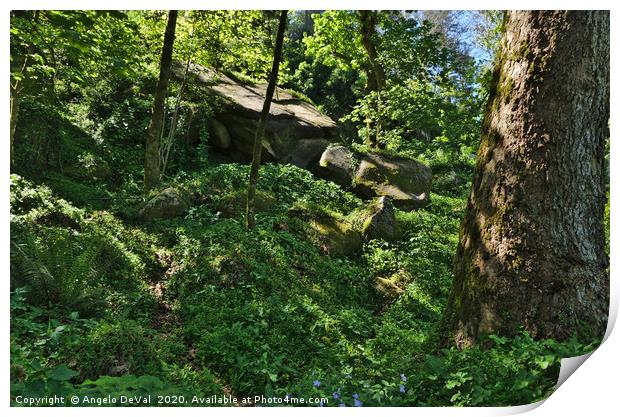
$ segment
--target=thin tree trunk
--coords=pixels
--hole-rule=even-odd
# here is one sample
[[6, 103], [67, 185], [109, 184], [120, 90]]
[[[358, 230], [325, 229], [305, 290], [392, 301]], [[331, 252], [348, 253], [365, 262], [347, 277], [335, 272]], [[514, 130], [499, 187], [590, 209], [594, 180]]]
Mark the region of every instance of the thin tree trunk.
[[144, 184], [146, 192], [157, 185], [160, 179], [160, 142], [164, 113], [164, 103], [169, 80], [175, 34], [177, 16], [178, 12], [175, 9], [168, 12], [168, 19], [164, 39], [160, 64], [160, 70], [158, 83], [156, 88], [151, 121], [147, 133], [146, 140]]
[[[21, 93], [29, 64], [29, 58], [33, 51], [35, 45], [29, 44], [26, 52], [23, 56], [19, 71], [22, 78], [10, 83], [10, 168], [13, 169], [14, 159], [14, 142], [19, 112]], [[32, 20], [33, 28], [37, 23], [39, 18], [40, 10], [35, 10], [33, 16]], [[16, 11], [16, 13], [28, 13], [24, 11]]]
[[368, 56], [372, 76], [368, 81], [370, 87], [374, 91], [381, 91], [384, 87], [386, 78], [384, 70], [378, 61], [378, 55], [375, 44], [376, 30], [376, 12], [367, 10], [359, 10], [361, 42]]
[[375, 44], [376, 30], [376, 12], [367, 10], [359, 10], [359, 14], [361, 41], [369, 60], [369, 65], [366, 70], [367, 76], [367, 90], [376, 92], [377, 96], [377, 120], [374, 127], [374, 133], [367, 132], [367, 140], [371, 147], [378, 147], [381, 128], [380, 118], [381, 108], [381, 92], [385, 86], [386, 76], [383, 68], [378, 61], [378, 55]]
[[10, 166], [12, 170], [14, 161], [14, 140], [17, 123], [19, 108], [19, 92], [11, 88], [10, 107]]
[[280, 15], [279, 24], [274, 52], [273, 63], [264, 103], [259, 120], [258, 126], [256, 131], [253, 149], [253, 156], [252, 160], [247, 194], [246, 217], [246, 225], [249, 230], [255, 228], [255, 197], [262, 151], [262, 143], [264, 135], [267, 118], [269, 114], [270, 107], [274, 92], [276, 87], [283, 43], [284, 34], [287, 21], [287, 11], [283, 10]]
[[171, 148], [174, 142], [174, 138], [178, 122], [178, 117], [181, 105], [181, 101], [186, 83], [187, 77], [191, 63], [191, 54], [189, 54], [183, 77], [176, 100], [173, 116], [171, 122], [171, 126], [166, 140], [164, 144], [164, 148], [162, 152], [160, 152], [161, 164], [161, 177], [165, 174]]
[[493, 80], [494, 86], [486, 111], [472, 190], [462, 226], [459, 247], [456, 255], [453, 286], [444, 321], [451, 339], [461, 346], [471, 345], [488, 333], [512, 335], [521, 327], [537, 338], [565, 339], [573, 335], [588, 339], [602, 336], [607, 322], [609, 281], [608, 258], [605, 252], [603, 221], [605, 201], [604, 146], [609, 118], [609, 60], [610, 32], [609, 11], [519, 11], [509, 13]]

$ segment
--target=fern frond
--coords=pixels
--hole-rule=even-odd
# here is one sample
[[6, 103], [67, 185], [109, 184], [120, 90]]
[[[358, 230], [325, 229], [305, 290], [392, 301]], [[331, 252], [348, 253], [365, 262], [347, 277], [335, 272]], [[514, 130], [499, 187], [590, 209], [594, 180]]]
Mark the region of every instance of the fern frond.
[[[11, 253], [10, 255], [11, 263], [14, 267], [13, 270], [18, 272], [18, 276], [11, 276], [11, 280], [20, 285], [28, 285], [39, 300], [32, 300], [45, 303], [55, 301], [58, 294], [59, 283], [57, 279], [39, 258], [37, 249], [30, 241], [20, 245], [11, 239]], [[22, 246], [27, 248], [25, 251]]]

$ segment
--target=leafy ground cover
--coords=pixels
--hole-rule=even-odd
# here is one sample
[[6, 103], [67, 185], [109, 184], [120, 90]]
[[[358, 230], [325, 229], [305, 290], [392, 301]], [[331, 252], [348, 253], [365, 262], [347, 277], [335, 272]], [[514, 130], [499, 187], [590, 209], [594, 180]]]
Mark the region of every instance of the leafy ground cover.
[[[140, 201], [130, 198], [139, 170], [137, 148], [127, 145], [113, 150], [125, 162], [121, 179], [83, 179], [56, 171], [40, 177], [25, 172], [11, 177], [11, 397], [51, 394], [104, 396], [147, 391], [155, 395], [318, 397], [328, 398], [324, 406], [511, 405], [534, 402], [550, 395], [556, 382], [561, 357], [577, 355], [594, 347], [577, 342], [535, 341], [524, 333], [513, 339], [491, 337], [479, 347], [466, 349], [442, 348], [439, 343], [442, 312], [450, 290], [452, 265], [472, 167], [466, 156], [447, 167], [445, 159], [436, 158], [434, 191], [428, 208], [407, 213], [396, 211], [402, 238], [394, 243], [373, 239], [348, 256], [326, 256], [307, 233], [307, 222], [289, 214], [296, 206], [318, 207], [345, 218], [366, 205], [357, 197], [294, 166], [269, 164], [262, 167], [259, 188], [271, 201], [257, 216], [257, 229], [246, 231], [239, 202], [247, 181], [249, 167], [239, 164], [220, 164], [202, 158], [191, 172], [179, 172], [162, 186], [174, 185], [195, 191], [197, 202], [183, 218], [142, 223], [136, 215]], [[376, 285], [381, 279], [399, 283], [399, 291], [388, 293]]]

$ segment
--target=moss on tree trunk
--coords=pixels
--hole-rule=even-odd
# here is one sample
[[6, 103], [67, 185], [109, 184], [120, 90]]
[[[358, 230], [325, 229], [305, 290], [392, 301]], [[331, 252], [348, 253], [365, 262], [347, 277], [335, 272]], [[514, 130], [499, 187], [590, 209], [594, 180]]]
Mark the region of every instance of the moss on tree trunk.
[[460, 346], [472, 345], [482, 334], [493, 333], [511, 335], [521, 327], [537, 337], [564, 339], [575, 334], [588, 338], [602, 335], [606, 326], [608, 306], [608, 258], [605, 252], [603, 217], [605, 204], [604, 161], [604, 145], [609, 117], [609, 13], [597, 11], [519, 11], [509, 13], [493, 80], [493, 86], [485, 117], [472, 190], [462, 226], [455, 264], [453, 286], [444, 321], [452, 339]]

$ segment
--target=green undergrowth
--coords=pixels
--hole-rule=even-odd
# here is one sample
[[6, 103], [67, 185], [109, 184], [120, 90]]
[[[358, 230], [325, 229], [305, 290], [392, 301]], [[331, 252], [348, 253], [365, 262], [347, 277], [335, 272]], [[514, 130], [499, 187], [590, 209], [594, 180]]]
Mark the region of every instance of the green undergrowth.
[[[572, 341], [534, 340], [524, 332], [510, 338], [490, 336], [474, 348], [446, 348], [440, 325], [452, 283], [453, 260], [472, 179], [484, 108], [491, 88], [491, 61], [500, 31], [501, 13], [472, 14], [445, 39], [421, 13], [330, 11], [289, 11], [278, 82], [285, 90], [275, 90], [267, 132], [276, 145], [295, 132], [308, 140], [332, 135], [329, 120], [312, 116], [311, 104], [338, 124], [333, 141], [348, 146], [357, 161], [367, 151], [393, 158], [414, 158], [429, 166], [433, 174], [429, 205], [409, 213], [395, 209], [394, 233], [381, 233], [369, 217], [376, 205], [296, 167], [269, 163], [261, 166], [256, 198], [256, 228], [248, 232], [244, 219], [249, 166], [230, 161], [246, 160], [251, 146], [237, 134], [252, 128], [253, 100], [245, 100], [222, 83], [217, 92], [193, 77], [180, 76], [185, 61], [214, 69], [251, 89], [262, 88], [272, 65], [278, 13], [271, 11], [187, 11], [169, 15], [170, 28], [176, 20], [172, 61], [176, 63], [165, 89], [160, 137], [161, 182], [148, 192], [144, 190], [145, 141], [155, 108], [153, 98], [167, 70], [161, 59], [162, 34], [170, 35], [163, 11], [11, 11], [11, 25], [10, 346], [11, 405], [165, 405], [221, 405], [192, 399], [235, 397], [324, 398], [322, 406], [425, 406], [514, 405], [539, 401], [554, 391], [561, 357], [579, 355], [594, 348]], [[380, 94], [372, 87], [359, 30], [360, 16], [375, 26], [376, 62], [385, 72]], [[481, 20], [488, 59], [470, 59], [458, 36], [471, 34], [464, 22]], [[178, 199], [174, 212], [143, 210], [147, 202], [167, 188], [175, 188], [155, 202]], [[64, 403], [24, 403], [24, 399], [65, 399]], [[213, 124], [213, 119], [223, 121], [231, 139]], [[609, 201], [604, 219], [609, 249]], [[291, 112], [287, 104], [300, 104], [305, 110]], [[391, 241], [367, 238], [382, 235], [393, 237]], [[154, 399], [149, 404], [139, 400], [147, 394]], [[506, 78], [500, 88], [513, 86]], [[210, 148], [218, 141], [225, 149]]]
[[[42, 178], [11, 176], [11, 365], [12, 399], [19, 395], [121, 395], [128, 392], [186, 396], [199, 395], [326, 397], [326, 406], [385, 405], [512, 405], [537, 401], [549, 395], [555, 386], [561, 357], [579, 354], [593, 348], [573, 342], [534, 341], [526, 333], [511, 339], [492, 337], [483, 348], [439, 349], [438, 327], [451, 286], [452, 260], [458, 241], [458, 230], [465, 206], [466, 187], [447, 180], [434, 189], [429, 206], [414, 212], [395, 211], [402, 235], [398, 241], [369, 240], [348, 256], [327, 255], [308, 232], [308, 220], [298, 212], [327, 215], [351, 225], [368, 204], [337, 186], [296, 167], [270, 164], [261, 167], [259, 189], [263, 203], [257, 212], [257, 229], [245, 230], [243, 205], [249, 167], [238, 164], [211, 164], [191, 172], [175, 174], [160, 187], [179, 186], [191, 191], [195, 205], [182, 217], [142, 224], [136, 216], [141, 201], [124, 198], [133, 195], [135, 173], [119, 184], [108, 178], [97, 191], [118, 199], [96, 205], [85, 201], [93, 184], [60, 173]], [[378, 290], [378, 282], [393, 283], [392, 297]], [[469, 181], [470, 171], [456, 167], [456, 177]]]

